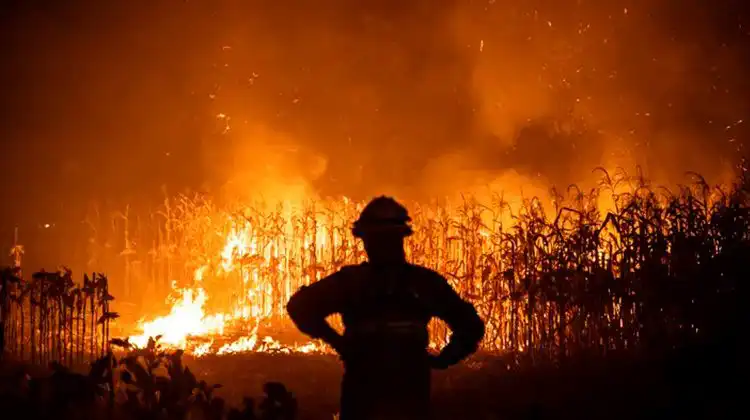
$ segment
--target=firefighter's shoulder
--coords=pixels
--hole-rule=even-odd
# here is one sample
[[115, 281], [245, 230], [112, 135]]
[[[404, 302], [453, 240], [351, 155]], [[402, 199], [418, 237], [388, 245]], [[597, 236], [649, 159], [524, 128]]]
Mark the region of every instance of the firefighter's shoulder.
[[367, 264], [353, 264], [343, 266], [329, 277], [335, 277], [342, 280], [360, 277], [365, 275], [368, 273]]
[[346, 284], [355, 279], [360, 278], [366, 275], [367, 271], [363, 265], [347, 265], [342, 267], [318, 281], [317, 283], [325, 283], [330, 285], [339, 284]]
[[331, 293], [338, 293], [338, 290], [346, 283], [344, 280], [345, 274], [344, 276], [340, 270], [329, 274], [317, 280], [312, 281], [308, 284], [302, 284], [292, 297], [293, 298], [301, 298], [303, 296], [314, 296], [327, 295]]

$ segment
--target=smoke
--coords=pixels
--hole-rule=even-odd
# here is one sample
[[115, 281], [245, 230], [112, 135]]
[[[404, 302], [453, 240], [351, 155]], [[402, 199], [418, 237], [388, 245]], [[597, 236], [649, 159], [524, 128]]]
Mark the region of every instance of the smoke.
[[241, 143], [234, 148], [233, 159], [222, 167], [229, 175], [228, 181], [224, 186], [223, 192], [231, 199], [263, 199], [296, 202], [317, 196], [312, 184], [326, 169], [327, 162], [325, 158], [301, 147], [288, 137], [273, 131], [262, 125], [255, 125], [250, 129], [242, 131], [251, 141]]
[[[593, 182], [592, 168], [602, 166], [612, 170], [619, 165], [633, 172], [638, 164], [648, 176], [666, 184], [685, 182], [684, 171], [697, 170], [716, 180], [723, 177], [736, 159], [748, 105], [741, 76], [746, 65], [738, 42], [740, 22], [726, 22], [730, 5], [708, 6], [701, 2], [647, 1], [601, 2], [574, 0], [557, 2], [527, 1], [448, 2], [362, 2], [345, 8], [344, 2], [328, 1], [325, 7], [300, 7], [288, 13], [262, 9], [243, 27], [230, 25], [224, 35], [228, 45], [222, 53], [225, 63], [216, 108], [244, 122], [230, 134], [238, 146], [233, 158], [236, 167], [247, 159], [247, 168], [263, 173], [262, 165], [252, 162], [267, 154], [264, 144], [275, 144], [271, 137], [282, 136], [295, 152], [274, 154], [266, 179], [292, 178], [320, 194], [369, 195], [384, 191], [410, 197], [447, 194], [493, 183], [514, 189]], [[252, 133], [257, 123], [273, 134]]]
[[[288, 159], [276, 161], [279, 174], [297, 172], [296, 165], [307, 158], [327, 160], [326, 170], [309, 180], [312, 188], [324, 195], [364, 195], [383, 190], [401, 189], [402, 193], [412, 189], [430, 159], [454, 148], [461, 137], [469, 138], [472, 124], [471, 66], [464, 49], [452, 45], [455, 41], [449, 26], [453, 10], [447, 2], [358, 2], [330, 1], [307, 8], [298, 4], [291, 13], [279, 9], [265, 10], [244, 25], [228, 24], [219, 89], [217, 93], [215, 110], [230, 115], [235, 123], [230, 134], [241, 151], [235, 161], [242, 162], [241, 156], [257, 156], [256, 146], [267, 142], [253, 133], [255, 125], [263, 125], [294, 142], [298, 152], [285, 154]], [[219, 161], [213, 166], [222, 171], [223, 163]]]
[[[739, 69], [745, 67], [739, 45], [730, 43], [738, 23], [727, 26], [699, 2], [676, 3], [672, 1], [568, 2], [563, 0], [552, 5], [541, 2], [497, 2], [483, 11], [467, 10], [456, 15], [455, 33], [466, 45], [479, 50], [473, 66], [471, 91], [479, 109], [473, 122], [476, 136], [462, 149], [469, 161], [491, 173], [509, 171], [526, 177], [524, 184], [567, 186], [571, 183], [593, 184], [592, 167], [603, 166], [611, 171], [619, 165], [634, 173], [636, 164], [658, 183], [670, 184], [686, 181], [684, 171], [695, 170], [722, 182], [737, 155], [736, 137], [726, 131], [747, 115], [748, 102], [740, 93]], [[442, 164], [446, 178], [455, 168]]]
[[685, 182], [685, 170], [703, 172], [710, 180], [721, 179], [743, 150], [747, 133], [749, 86], [746, 8], [739, 0], [616, 0], [503, 1], [415, 0], [271, 0], [160, 3], [146, 6], [130, 2], [79, 1], [45, 5], [17, 2], [15, 16], [3, 15], [4, 47], [8, 65], [2, 69], [5, 88], [3, 136], [11, 172], [25, 172], [25, 183], [5, 182], [6, 193], [19, 197], [17, 201], [58, 202], [109, 196], [128, 201], [145, 191], [158, 191], [161, 184], [195, 188], [222, 186], [230, 195], [299, 196], [347, 195], [357, 199], [384, 192], [417, 199], [493, 184], [516, 190], [592, 182], [594, 166], [634, 168], [637, 164], [658, 183]]

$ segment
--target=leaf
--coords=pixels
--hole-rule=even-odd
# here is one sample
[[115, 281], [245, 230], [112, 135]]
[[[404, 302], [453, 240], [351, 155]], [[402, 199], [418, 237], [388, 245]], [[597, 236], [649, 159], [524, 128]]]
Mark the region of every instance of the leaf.
[[189, 368], [185, 368], [184, 373], [184, 375], [186, 383], [189, 387], [191, 389], [195, 388], [198, 383], [196, 378], [194, 374], [191, 372]]
[[48, 273], [47, 273], [43, 271], [39, 271], [41, 272], [36, 272], [32, 274], [32, 279], [36, 280], [38, 279], [42, 279], [46, 278]]
[[116, 312], [105, 312], [99, 319], [96, 324], [102, 324], [107, 321], [112, 320], [119, 318], [119, 314]]
[[163, 408], [167, 408], [169, 412], [174, 409], [174, 405], [178, 402], [177, 395], [174, 391], [173, 383], [170, 378], [156, 376], [154, 383], [154, 391], [159, 393], [159, 406]]
[[118, 338], [114, 338], [110, 340], [110, 344], [119, 347], [126, 349], [130, 349], [133, 345], [129, 342], [129, 338], [122, 339]]
[[133, 358], [128, 360], [126, 364], [127, 369], [132, 372], [135, 377], [135, 384], [140, 388], [145, 391], [151, 391], [153, 383], [153, 379], [151, 375], [147, 372], [145, 368]]
[[13, 283], [19, 283], [22, 281], [21, 280], [18, 276], [13, 273], [13, 270], [9, 269], [5, 269], [2, 274], [2, 278], [4, 282], [5, 281]]
[[185, 371], [183, 371], [181, 358], [183, 353], [181, 349], [168, 356], [167, 355], [169, 362], [167, 365], [168, 374], [174, 381], [179, 383], [184, 380]]
[[146, 349], [147, 348], [151, 352], [156, 349], [156, 339], [152, 338], [154, 337], [149, 337], [149, 338]]
[[109, 354], [105, 356], [96, 360], [92, 365], [91, 369], [89, 373], [89, 377], [95, 380], [99, 383], [105, 376], [112, 367], [112, 356], [113, 355]]
[[128, 385], [133, 384], [133, 379], [132, 374], [128, 371], [122, 371], [120, 374], [120, 379], [123, 383], [128, 384]]
[[128, 363], [137, 362], [137, 356], [135, 355], [129, 355], [122, 358], [121, 357], [120, 364], [123, 365], [128, 365]]

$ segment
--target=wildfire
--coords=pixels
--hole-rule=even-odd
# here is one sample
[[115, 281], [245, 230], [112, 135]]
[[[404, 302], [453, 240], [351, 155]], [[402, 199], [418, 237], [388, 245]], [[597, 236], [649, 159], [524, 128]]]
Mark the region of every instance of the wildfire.
[[[232, 217], [229, 213], [210, 216], [223, 222], [214, 233], [223, 238], [221, 245], [209, 262], [201, 265], [194, 271], [191, 284], [180, 287], [177, 281], [172, 281], [172, 292], [167, 300], [170, 309], [169, 314], [149, 320], [142, 319], [137, 327], [138, 333], [129, 337], [130, 342], [138, 346], [145, 346], [149, 338], [159, 336], [161, 345], [182, 349], [196, 357], [212, 354], [224, 354], [244, 352], [301, 353], [323, 353], [329, 351], [323, 344], [309, 341], [284, 343], [268, 335], [262, 336], [259, 332], [261, 325], [283, 325], [283, 304], [298, 287], [320, 278], [325, 272], [319, 267], [330, 253], [343, 245], [355, 243], [340, 232], [327, 233], [317, 227], [317, 223], [326, 223], [325, 217], [317, 217], [313, 225], [294, 223], [293, 209], [285, 209], [274, 214], [271, 226], [245, 214], [240, 217]], [[339, 219], [349, 223], [346, 214], [354, 215], [359, 207], [345, 198], [342, 205], [351, 207], [347, 213], [333, 212], [328, 220]], [[218, 301], [219, 310], [209, 310], [209, 299]], [[299, 271], [300, 267], [311, 264], [315, 270]]]
[[[195, 267], [191, 278], [174, 281], [167, 315], [141, 321], [130, 341], [139, 346], [145, 346], [149, 337], [161, 336], [161, 344], [182, 349], [195, 356], [244, 352], [323, 353], [332, 351], [321, 343], [309, 341], [298, 335], [296, 341], [280, 335], [294, 330], [286, 317], [285, 304], [294, 291], [348, 264], [356, 264], [364, 259], [363, 246], [350, 235], [350, 225], [364, 204], [345, 199], [310, 203], [295, 209], [283, 204], [262, 207], [246, 205], [219, 212], [215, 207], [198, 205], [180, 215], [181, 241], [169, 244], [170, 249], [186, 249], [183, 264]], [[415, 233], [407, 243], [407, 256], [413, 262], [444, 273], [461, 295], [477, 304], [487, 323], [488, 337], [484, 347], [493, 351], [524, 350], [532, 340], [538, 341], [547, 336], [537, 327], [566, 314], [555, 315], [556, 302], [552, 297], [529, 308], [519, 276], [516, 239], [510, 240], [506, 232], [520, 219], [530, 229], [536, 229], [535, 249], [553, 253], [565, 242], [545, 242], [538, 238], [563, 241], [564, 232], [585, 224], [600, 233], [598, 249], [589, 251], [590, 265], [599, 267], [611, 258], [619, 243], [618, 232], [607, 223], [607, 209], [617, 207], [617, 191], [611, 187], [610, 196], [594, 195], [584, 199], [579, 195], [566, 204], [551, 199], [553, 211], [542, 207], [539, 201], [527, 200], [521, 208], [512, 212], [501, 196], [494, 197], [488, 206], [472, 198], [458, 202], [427, 205], [411, 204]], [[444, 325], [436, 323], [431, 326], [431, 348], [436, 349], [446, 342], [449, 332]], [[634, 310], [613, 302], [612, 322], [621, 324], [625, 312]], [[532, 309], [540, 320], [532, 321], [528, 315]], [[527, 336], [519, 336], [518, 331], [526, 328]], [[510, 327], [506, 319], [514, 320]]]
[[[270, 336], [262, 336], [259, 331], [261, 325], [275, 324], [284, 326], [284, 303], [301, 285], [308, 284], [343, 265], [361, 261], [364, 255], [361, 245], [351, 237], [348, 228], [363, 204], [344, 199], [328, 203], [323, 211], [314, 206], [303, 210], [281, 209], [262, 214], [249, 214], [247, 208], [237, 216], [237, 211], [212, 216], [212, 220], [221, 219], [214, 232], [223, 239], [213, 250], [214, 258], [196, 268], [189, 285], [180, 287], [174, 281], [168, 301], [171, 310], [167, 315], [139, 322], [137, 334], [130, 337], [130, 342], [139, 346], [146, 345], [149, 337], [160, 336], [160, 344], [182, 349], [196, 357], [244, 352], [321, 353], [330, 351], [325, 345], [310, 341], [285, 344]], [[476, 280], [483, 276], [479, 267], [452, 267], [453, 255], [464, 255], [468, 252], [493, 252], [493, 234], [498, 228], [496, 220], [477, 215], [468, 218], [469, 226], [454, 228], [456, 214], [465, 214], [466, 208], [429, 209], [417, 206], [414, 216], [416, 225], [426, 226], [441, 222], [448, 230], [442, 229], [442, 238], [434, 236], [434, 232], [417, 232], [407, 252], [411, 259], [439, 271], [473, 276]], [[438, 349], [448, 336], [446, 328], [432, 328], [432, 350]], [[472, 239], [462, 244], [452, 239], [457, 234], [470, 235]], [[469, 282], [469, 289], [480, 287], [476, 282]], [[208, 306], [218, 306], [218, 310], [209, 310]]]
[[[214, 353], [219, 355], [244, 352], [307, 353], [319, 353], [327, 351], [324, 347], [314, 342], [309, 342], [301, 344], [285, 345], [269, 336], [261, 338], [258, 334], [258, 311], [251, 306], [239, 308], [230, 313], [206, 314], [205, 305], [208, 298], [206, 292], [201, 283], [207, 267], [203, 266], [195, 272], [195, 285], [190, 288], [178, 288], [173, 281], [174, 296], [169, 299], [171, 309], [168, 315], [148, 321], [141, 321], [139, 327], [141, 334], [130, 336], [129, 341], [133, 344], [140, 347], [146, 346], [150, 337], [160, 337], [160, 343], [169, 347], [185, 349], [194, 356], [199, 357]], [[215, 346], [216, 339], [224, 336], [226, 327], [230, 327], [233, 332], [242, 330], [241, 326], [250, 322], [255, 322], [252, 329], [244, 335], [219, 347]], [[243, 242], [238, 242], [236, 235], [230, 235], [225, 251], [237, 246], [244, 247]], [[222, 266], [230, 273], [233, 269], [231, 250]], [[212, 337], [208, 342], [197, 342], [207, 337]]]
[[142, 335], [130, 337], [133, 344], [141, 346], [145, 345], [149, 337], [161, 336], [161, 342], [171, 346], [180, 347], [186, 347], [188, 336], [222, 334], [225, 326], [225, 318], [223, 314], [207, 316], [204, 311], [204, 305], [207, 299], [205, 291], [201, 288], [193, 289], [180, 289], [178, 298], [173, 302], [170, 314], [141, 324]]

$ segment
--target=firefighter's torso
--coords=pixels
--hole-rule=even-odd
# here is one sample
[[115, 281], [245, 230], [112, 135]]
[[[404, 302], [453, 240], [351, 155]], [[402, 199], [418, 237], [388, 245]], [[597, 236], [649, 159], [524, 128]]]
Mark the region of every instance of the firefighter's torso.
[[380, 359], [385, 363], [392, 359], [401, 360], [424, 357], [429, 340], [427, 326], [431, 317], [420, 278], [423, 274], [419, 267], [407, 264], [385, 267], [377, 267], [365, 264], [345, 268], [348, 275], [346, 280], [350, 285], [347, 308], [342, 312], [346, 340], [353, 356], [366, 356], [372, 363]]

